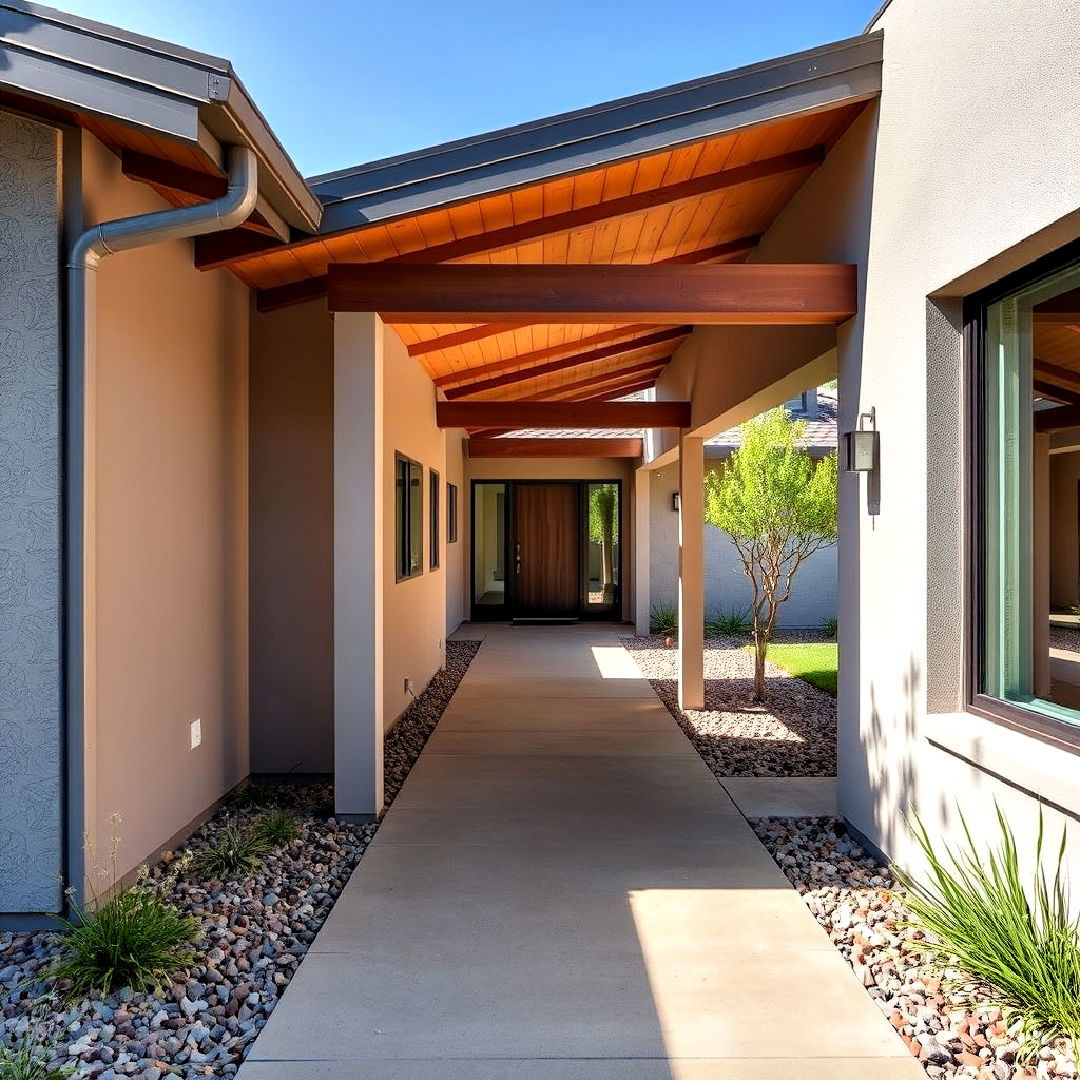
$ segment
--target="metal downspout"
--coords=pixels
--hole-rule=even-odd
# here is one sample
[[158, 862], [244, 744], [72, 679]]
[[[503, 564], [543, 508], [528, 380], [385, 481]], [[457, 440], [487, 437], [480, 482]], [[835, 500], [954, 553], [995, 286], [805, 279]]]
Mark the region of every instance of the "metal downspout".
[[65, 677], [66, 873], [77, 899], [85, 900], [85, 838], [97, 823], [95, 767], [96, 732], [95, 441], [95, 392], [97, 337], [96, 269], [103, 258], [118, 252], [225, 230], [241, 225], [253, 212], [257, 199], [257, 159], [251, 148], [234, 146], [228, 152], [228, 189], [221, 198], [198, 205], [153, 212], [104, 222], [85, 230], [73, 244], [67, 263], [66, 286], [67, 419], [66, 450]]

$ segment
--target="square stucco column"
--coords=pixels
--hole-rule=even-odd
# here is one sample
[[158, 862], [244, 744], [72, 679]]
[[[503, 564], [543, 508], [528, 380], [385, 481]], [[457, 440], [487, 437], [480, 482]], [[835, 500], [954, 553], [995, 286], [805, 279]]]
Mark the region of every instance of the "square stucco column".
[[701, 709], [704, 703], [703, 667], [704, 634], [703, 629], [704, 599], [703, 472], [703, 439], [683, 436], [680, 440], [679, 471], [680, 508], [679, 515], [679, 632], [678, 637], [679, 659], [678, 698], [681, 709]]
[[377, 315], [366, 313], [339, 313], [334, 316], [334, 706], [335, 811], [339, 817], [356, 820], [373, 820], [383, 809], [383, 515], [383, 324]]
[[643, 636], [649, 634], [651, 601], [651, 560], [650, 533], [651, 507], [651, 472], [643, 467], [635, 471], [634, 484], [634, 563], [635, 567], [634, 586], [634, 617], [636, 633]]

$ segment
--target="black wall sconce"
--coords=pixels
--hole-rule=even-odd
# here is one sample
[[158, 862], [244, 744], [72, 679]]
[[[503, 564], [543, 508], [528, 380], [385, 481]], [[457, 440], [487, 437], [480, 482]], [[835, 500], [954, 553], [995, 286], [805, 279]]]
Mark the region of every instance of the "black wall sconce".
[[672, 492], [671, 501], [671, 511], [679, 513], [681, 500], [679, 491]]
[[[871, 408], [869, 412], [860, 414], [857, 429], [844, 433], [842, 459], [841, 464], [845, 471], [858, 473], [862, 472], [871, 473], [877, 468], [879, 451], [879, 434], [876, 428], [876, 408]], [[864, 426], [864, 421], [868, 421], [868, 426]]]

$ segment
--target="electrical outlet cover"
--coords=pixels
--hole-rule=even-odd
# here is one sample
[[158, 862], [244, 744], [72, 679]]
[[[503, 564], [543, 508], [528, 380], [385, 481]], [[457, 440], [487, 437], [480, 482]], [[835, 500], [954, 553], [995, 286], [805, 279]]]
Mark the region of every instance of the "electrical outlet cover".
[[197, 718], [190, 723], [190, 747], [193, 751], [201, 745], [202, 738], [201, 729], [201, 718]]

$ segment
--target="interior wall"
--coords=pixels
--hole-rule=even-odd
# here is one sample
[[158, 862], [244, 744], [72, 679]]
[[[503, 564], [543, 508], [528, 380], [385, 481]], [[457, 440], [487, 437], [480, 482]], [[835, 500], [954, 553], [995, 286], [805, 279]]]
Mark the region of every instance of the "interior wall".
[[251, 770], [256, 773], [333, 772], [333, 323], [322, 300], [266, 313], [252, 313], [250, 519]]
[[[189, 240], [107, 256], [98, 270], [98, 363], [91, 389], [95, 407], [96, 562], [89, 572], [97, 596], [94, 729], [87, 760], [92, 815], [87, 827], [98, 864], [107, 859], [110, 835], [120, 835], [119, 869], [126, 872], [212, 804], [248, 772], [248, 291], [225, 271], [195, 271]], [[87, 133], [82, 138], [84, 224], [166, 207], [150, 189], [122, 176], [119, 159]], [[190, 749], [190, 723], [201, 720], [202, 746]]]
[[1080, 482], [1080, 450], [1053, 455], [1050, 459], [1050, 602], [1053, 607], [1067, 609], [1080, 602], [1080, 505], [1078, 501], [1078, 486]]

